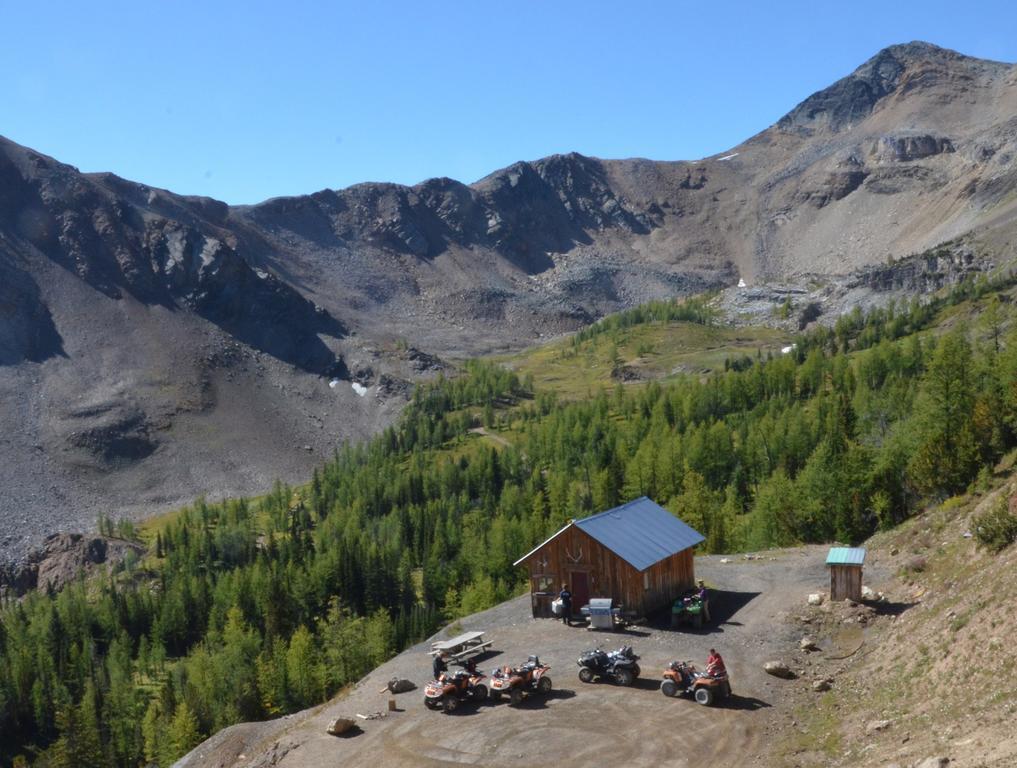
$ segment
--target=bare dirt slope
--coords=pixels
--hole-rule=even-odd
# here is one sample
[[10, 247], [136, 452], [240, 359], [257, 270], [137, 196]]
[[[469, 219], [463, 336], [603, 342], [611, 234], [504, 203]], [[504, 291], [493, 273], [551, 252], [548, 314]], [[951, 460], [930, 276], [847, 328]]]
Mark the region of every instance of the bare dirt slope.
[[[238, 725], [214, 736], [177, 764], [179, 768], [366, 766], [517, 765], [526, 762], [563, 765], [692, 766], [700, 765], [729, 766], [767, 765], [771, 737], [786, 715], [787, 684], [763, 673], [762, 663], [787, 654], [797, 643], [796, 627], [784, 620], [813, 591], [826, 585], [825, 548], [812, 547], [763, 554], [762, 559], [721, 564], [719, 557], [697, 558], [697, 572], [715, 587], [715, 625], [701, 632], [675, 631], [656, 626], [636, 627], [625, 633], [597, 633], [548, 620], [534, 620], [528, 616], [528, 595], [468, 618], [440, 635], [481, 628], [491, 634], [497, 653], [478, 664], [483, 669], [522, 661], [533, 652], [551, 664], [555, 689], [546, 700], [532, 698], [516, 709], [506, 703], [462, 706], [453, 716], [424, 709], [421, 689], [397, 696], [400, 710], [378, 720], [364, 721], [361, 734], [340, 739], [324, 733], [332, 718], [385, 710], [387, 695], [377, 693], [392, 676], [407, 677], [422, 686], [429, 675], [428, 644], [409, 649], [367, 676], [348, 694], [327, 705], [272, 722]], [[690, 701], [666, 699], [659, 691], [660, 673], [671, 659], [694, 659], [701, 665], [711, 645], [723, 653], [731, 673], [735, 697], [725, 705], [707, 709]], [[643, 675], [631, 689], [607, 683], [585, 685], [578, 680], [575, 659], [581, 651], [599, 643], [608, 647], [631, 643], [640, 655]], [[874, 577], [880, 575], [879, 564], [873, 564]]]
[[858, 616], [868, 614], [862, 646], [847, 660], [823, 660], [824, 653], [815, 655], [814, 675], [831, 679], [832, 689], [819, 695], [805, 685], [789, 686], [789, 704], [774, 768], [815, 768], [833, 766], [908, 768], [930, 758], [947, 758], [952, 768], [1009, 768], [1017, 764], [1017, 739], [1012, 728], [1017, 701], [1017, 651], [1012, 640], [1017, 629], [1017, 549], [1013, 544], [997, 555], [978, 546], [975, 538], [976, 516], [1004, 497], [1017, 510], [1017, 486], [1011, 474], [992, 491], [955, 498], [868, 542], [869, 556], [878, 558], [895, 577], [886, 585], [892, 597], [882, 608], [883, 616], [870, 612], [807, 608], [794, 612], [802, 631], [813, 635], [822, 647], [831, 647], [839, 636], [858, 633]]

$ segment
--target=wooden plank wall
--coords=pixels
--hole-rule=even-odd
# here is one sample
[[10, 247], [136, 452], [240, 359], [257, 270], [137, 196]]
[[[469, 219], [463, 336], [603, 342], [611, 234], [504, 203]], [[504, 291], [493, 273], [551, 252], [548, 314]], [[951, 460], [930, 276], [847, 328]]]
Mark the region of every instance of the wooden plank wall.
[[[571, 526], [529, 556], [524, 564], [529, 570], [533, 611], [535, 617], [551, 616], [550, 604], [556, 597], [562, 583], [571, 583], [571, 572], [586, 571], [589, 575], [590, 597], [609, 597], [626, 612], [633, 612], [640, 615], [671, 602], [680, 594], [694, 585], [694, 563], [692, 550], [685, 550], [669, 557], [641, 573], [576, 526]], [[536, 595], [541, 579], [550, 587], [545, 595]], [[573, 610], [578, 611], [581, 606], [575, 605]]]
[[849, 599], [857, 601], [861, 601], [862, 575], [862, 566], [831, 565], [830, 569], [831, 573], [831, 600], [835, 601]]
[[693, 550], [688, 549], [677, 553], [657, 563], [645, 572], [647, 587], [644, 591], [643, 604], [643, 611], [647, 612], [659, 607], [670, 604], [683, 592], [694, 587], [695, 581]]

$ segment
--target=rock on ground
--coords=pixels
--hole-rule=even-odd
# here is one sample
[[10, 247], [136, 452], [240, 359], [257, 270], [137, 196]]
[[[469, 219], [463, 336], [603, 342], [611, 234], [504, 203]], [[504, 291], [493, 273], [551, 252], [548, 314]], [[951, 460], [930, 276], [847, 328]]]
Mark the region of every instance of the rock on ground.
[[794, 672], [782, 661], [771, 661], [765, 663], [763, 668], [766, 673], [773, 676], [784, 679], [793, 679], [795, 676]]
[[387, 685], [388, 690], [392, 693], [397, 694], [411, 691], [417, 688], [415, 683], [405, 678], [399, 678], [397, 677], [390, 680]]

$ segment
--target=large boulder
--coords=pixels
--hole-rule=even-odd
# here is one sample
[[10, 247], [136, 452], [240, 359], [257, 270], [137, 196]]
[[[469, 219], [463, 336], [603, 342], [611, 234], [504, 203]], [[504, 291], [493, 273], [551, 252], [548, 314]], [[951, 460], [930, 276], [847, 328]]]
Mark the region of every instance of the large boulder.
[[783, 661], [771, 661], [765, 663], [763, 668], [766, 673], [782, 679], [793, 679], [796, 675]]
[[334, 736], [344, 735], [356, 727], [356, 721], [347, 717], [338, 717], [331, 721], [327, 729], [327, 733]]

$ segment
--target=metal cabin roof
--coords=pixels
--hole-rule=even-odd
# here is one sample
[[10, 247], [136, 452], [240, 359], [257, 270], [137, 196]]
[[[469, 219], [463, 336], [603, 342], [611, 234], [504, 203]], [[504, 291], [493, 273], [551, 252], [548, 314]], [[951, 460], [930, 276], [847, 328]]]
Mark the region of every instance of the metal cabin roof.
[[855, 565], [860, 566], [864, 564], [866, 550], [862, 548], [832, 547], [826, 561], [826, 565]]
[[645, 496], [621, 506], [575, 522], [579, 528], [634, 567], [638, 571], [643, 571], [665, 558], [703, 542], [706, 538], [672, 514]]

